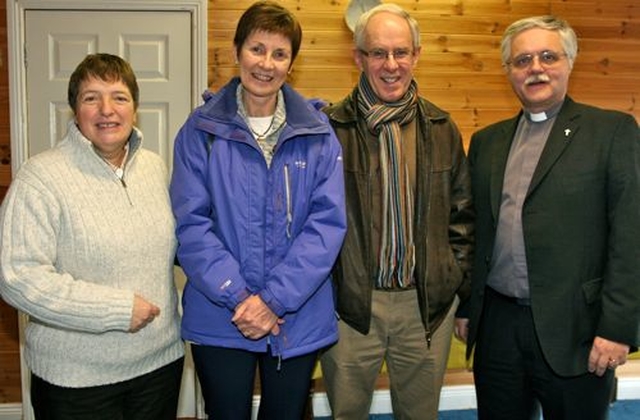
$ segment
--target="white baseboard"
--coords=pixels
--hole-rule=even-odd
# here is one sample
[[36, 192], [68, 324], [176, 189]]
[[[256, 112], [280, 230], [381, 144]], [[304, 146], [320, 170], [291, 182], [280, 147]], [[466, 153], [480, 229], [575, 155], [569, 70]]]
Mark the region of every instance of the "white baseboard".
[[[457, 385], [455, 386], [446, 386], [442, 388], [439, 409], [441, 411], [471, 409], [477, 408], [474, 385]], [[623, 377], [618, 379], [617, 400], [640, 399], [640, 377]], [[374, 414], [391, 413], [392, 411], [390, 394], [388, 390], [377, 390], [374, 394], [370, 413]], [[327, 398], [325, 393], [315, 393], [313, 396], [313, 412], [315, 416], [324, 417], [331, 417], [331, 412]]]
[[640, 399], [640, 377], [618, 377], [617, 399], [621, 400], [630, 399]]
[[[443, 411], [451, 410], [476, 409], [475, 391], [473, 385], [459, 385], [455, 386], [446, 386], [442, 389], [439, 409]], [[632, 399], [640, 399], [640, 377], [622, 377], [618, 379], [617, 399], [621, 400]], [[388, 390], [376, 390], [374, 394], [370, 412], [373, 414], [392, 413], [390, 394]], [[315, 416], [322, 417], [331, 417], [331, 412], [327, 398], [326, 393], [315, 393], [313, 396], [313, 412]], [[22, 406], [18, 403], [0, 404], [0, 420], [21, 420], [22, 416]], [[257, 414], [257, 408], [259, 404], [259, 397], [255, 397], [253, 402], [254, 406], [254, 413]]]
[[[475, 391], [473, 385], [459, 385], [457, 386], [446, 386], [442, 388], [440, 401], [439, 410], [476, 409]], [[390, 392], [387, 390], [376, 390], [374, 393], [370, 413], [375, 414], [391, 413], [392, 411]], [[331, 417], [331, 412], [326, 393], [315, 393], [313, 396], [313, 412], [315, 416], [322, 417]]]
[[22, 403], [11, 403], [9, 404], [0, 404], [0, 420], [22, 420]]

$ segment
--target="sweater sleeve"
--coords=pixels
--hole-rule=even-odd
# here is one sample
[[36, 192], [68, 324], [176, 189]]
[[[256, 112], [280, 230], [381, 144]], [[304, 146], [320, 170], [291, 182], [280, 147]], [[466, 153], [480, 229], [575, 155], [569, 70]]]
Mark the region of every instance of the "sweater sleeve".
[[71, 330], [99, 333], [110, 330], [129, 330], [133, 305], [134, 292], [128, 290], [121, 290], [79, 279], [57, 269], [56, 263], [58, 236], [60, 232], [60, 221], [63, 204], [47, 189], [46, 184], [31, 174], [28, 162], [13, 182], [2, 205], [0, 212], [0, 293], [6, 302], [29, 315], [35, 321]]

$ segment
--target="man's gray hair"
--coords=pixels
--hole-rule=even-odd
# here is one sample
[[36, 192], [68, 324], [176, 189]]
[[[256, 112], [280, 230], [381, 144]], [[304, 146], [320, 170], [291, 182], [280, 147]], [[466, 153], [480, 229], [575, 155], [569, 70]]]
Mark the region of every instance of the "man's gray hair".
[[576, 34], [567, 21], [551, 15], [545, 15], [543, 16], [537, 16], [521, 19], [511, 24], [504, 32], [501, 43], [501, 58], [504, 66], [511, 58], [511, 44], [514, 37], [522, 32], [530, 29], [537, 28], [558, 32], [560, 36], [562, 46], [569, 62], [571, 69], [578, 52], [578, 44]]
[[354, 39], [355, 47], [362, 50], [366, 49], [366, 35], [365, 30], [370, 18], [376, 14], [383, 12], [386, 12], [394, 14], [406, 20], [409, 25], [412, 34], [414, 50], [420, 48], [420, 31], [418, 23], [409, 13], [396, 4], [390, 3], [384, 3], [386, 4], [381, 4], [367, 11], [360, 16], [354, 28]]

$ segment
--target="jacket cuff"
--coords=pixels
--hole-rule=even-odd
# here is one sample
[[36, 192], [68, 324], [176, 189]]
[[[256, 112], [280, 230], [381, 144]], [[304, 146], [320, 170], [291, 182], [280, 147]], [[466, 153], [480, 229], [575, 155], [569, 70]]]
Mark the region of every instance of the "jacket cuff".
[[231, 296], [230, 301], [231, 306], [229, 309], [233, 312], [238, 305], [245, 300], [251, 296], [251, 295], [250, 291], [245, 288], [243, 288], [237, 293]]
[[280, 318], [285, 314], [286, 310], [277, 300], [273, 294], [267, 289], [260, 290], [259, 296], [268, 307]]

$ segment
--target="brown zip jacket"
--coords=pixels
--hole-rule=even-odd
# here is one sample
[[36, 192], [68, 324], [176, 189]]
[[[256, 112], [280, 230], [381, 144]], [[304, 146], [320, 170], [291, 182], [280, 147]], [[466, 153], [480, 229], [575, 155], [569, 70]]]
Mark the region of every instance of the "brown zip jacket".
[[[462, 301], [467, 298], [470, 288], [470, 264], [472, 259], [474, 215], [468, 166], [459, 131], [449, 115], [425, 99], [419, 98], [417, 120], [419, 126], [416, 150], [416, 181], [414, 235], [416, 250], [415, 280], [426, 340], [429, 344], [432, 333], [441, 323], [454, 301], [457, 293]], [[342, 145], [345, 171], [345, 186], [347, 206], [347, 235], [333, 273], [338, 316], [357, 331], [367, 335], [370, 327], [372, 293], [375, 282], [378, 244], [373, 243], [371, 238], [372, 214], [371, 209], [382, 204], [373, 202], [371, 193], [373, 175], [366, 140], [366, 124], [362, 119], [358, 122], [356, 89], [342, 101], [324, 109]]]

